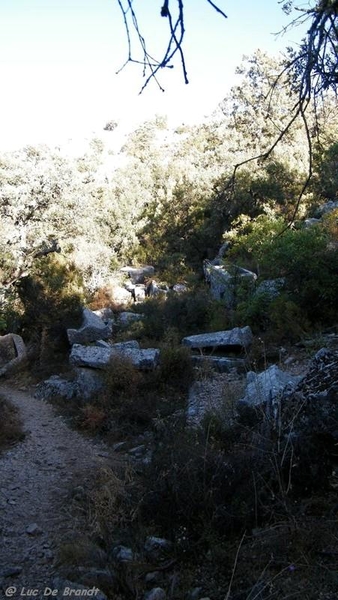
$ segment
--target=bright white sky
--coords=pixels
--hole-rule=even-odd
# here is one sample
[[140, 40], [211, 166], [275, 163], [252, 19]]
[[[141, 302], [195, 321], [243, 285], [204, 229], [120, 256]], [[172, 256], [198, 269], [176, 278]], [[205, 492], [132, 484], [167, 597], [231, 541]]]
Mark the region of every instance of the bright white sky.
[[[58, 144], [68, 139], [78, 139], [102, 133], [103, 126], [110, 118], [119, 121], [122, 127], [132, 127], [138, 122], [151, 118], [156, 114], [167, 114], [172, 124], [189, 123], [202, 118], [213, 110], [226, 94], [234, 82], [234, 72], [244, 54], [252, 54], [258, 47], [274, 55], [293, 41], [300, 41], [301, 33], [297, 29], [276, 40], [273, 34], [289, 21], [277, 0], [218, 0], [220, 6], [229, 17], [225, 20], [213, 10], [206, 0], [185, 0], [186, 16], [186, 32], [185, 53], [190, 84], [185, 86], [178, 60], [174, 69], [160, 72], [160, 80], [166, 91], [162, 93], [152, 81], [140, 97], [139, 92], [143, 83], [141, 67], [129, 64], [119, 75], [115, 74], [127, 57], [127, 44], [122, 18], [117, 0], [0, 0], [0, 149], [10, 149], [32, 143]], [[134, 0], [134, 6], [146, 34], [150, 51], [159, 56], [158, 49], [167, 42], [167, 20], [159, 16], [162, 0]]]

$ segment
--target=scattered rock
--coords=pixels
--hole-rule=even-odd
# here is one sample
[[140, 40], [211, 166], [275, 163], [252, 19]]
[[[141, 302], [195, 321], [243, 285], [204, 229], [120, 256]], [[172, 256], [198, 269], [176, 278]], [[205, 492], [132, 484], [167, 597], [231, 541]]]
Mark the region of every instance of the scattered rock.
[[99, 309], [92, 312], [101, 319], [105, 324], [110, 324], [113, 320], [114, 322], [114, 314], [112, 309], [107, 307], [106, 307]]
[[112, 345], [110, 348], [102, 348], [95, 346], [85, 346], [74, 343], [70, 356], [70, 362], [72, 366], [87, 367], [95, 369], [106, 369], [111, 363], [112, 358], [117, 355], [124, 356], [130, 359], [134, 366], [141, 370], [149, 370], [153, 369], [159, 364], [160, 352], [158, 349], [140, 349], [127, 344]]
[[134, 560], [134, 554], [131, 548], [126, 547], [122, 545], [120, 545], [113, 548], [112, 554], [116, 561], [121, 562], [129, 562]]
[[202, 367], [207, 365], [212, 369], [220, 373], [228, 373], [234, 369], [238, 372], [244, 372], [247, 368], [247, 360], [240, 358], [233, 358], [214, 356], [205, 356], [191, 355], [192, 364], [197, 368]]
[[52, 583], [52, 589], [58, 590], [57, 595], [52, 597], [58, 600], [64, 600], [65, 597], [88, 597], [95, 598], [95, 600], [108, 600], [106, 595], [97, 588], [96, 587], [90, 588], [75, 582], [68, 580], [59, 578], [55, 578]]
[[166, 594], [163, 588], [157, 587], [158, 588], [154, 588], [148, 592], [144, 595], [144, 600], [166, 600]]
[[290, 373], [283, 371], [276, 365], [273, 365], [264, 371], [258, 374], [252, 371], [247, 374], [247, 385], [245, 395], [239, 402], [239, 406], [246, 404], [252, 406], [256, 406], [266, 402], [275, 400], [287, 386], [295, 387], [302, 377], [290, 375]]
[[232, 265], [228, 270], [218, 258], [214, 261], [205, 260], [203, 264], [205, 279], [210, 288], [210, 293], [215, 300], [223, 301], [228, 308], [235, 306], [236, 292], [237, 288], [245, 279], [254, 284], [257, 278], [256, 274], [243, 268]]
[[39, 527], [37, 523], [32, 523], [26, 527], [26, 533], [31, 536], [38, 536], [42, 534], [43, 532], [41, 528]]
[[162, 578], [162, 573], [158, 571], [153, 571], [155, 572], [150, 572], [146, 574], [145, 578], [145, 582], [148, 583], [158, 583]]
[[92, 369], [86, 368], [75, 369], [75, 378], [68, 380], [56, 375], [51, 377], [38, 385], [34, 396], [39, 399], [50, 400], [58, 396], [67, 400], [77, 399], [84, 400], [89, 400], [92, 396], [100, 391], [104, 385], [102, 376], [97, 372]]
[[182, 343], [183, 345], [207, 354], [216, 353], [214, 354], [240, 353], [248, 350], [252, 344], [253, 338], [252, 332], [249, 326], [241, 328], [236, 327], [236, 328], [230, 330], [194, 335], [183, 338]]
[[144, 550], [148, 553], [154, 555], [158, 555], [164, 552], [170, 551], [172, 547], [172, 543], [167, 539], [154, 536], [147, 536], [144, 546]]
[[0, 376], [12, 374], [17, 370], [23, 367], [26, 362], [27, 356], [26, 346], [21, 336], [11, 333], [0, 337]]
[[119, 314], [117, 318], [117, 325], [124, 328], [127, 327], [133, 323], [141, 320], [144, 318], [143, 315], [137, 313], [131, 312], [125, 312], [127, 311], [119, 313]]
[[40, 399], [44, 400], [48, 400], [58, 396], [68, 400], [75, 398], [77, 394], [77, 387], [75, 381], [71, 381], [64, 379], [58, 375], [53, 375], [48, 379], [39, 384], [35, 392], [34, 397]]
[[70, 364], [73, 366], [84, 367], [88, 367], [96, 369], [105, 369], [109, 365], [112, 354], [112, 350], [109, 348], [103, 348], [95, 346], [86, 346], [79, 344], [74, 344], [71, 351], [70, 358]]
[[94, 371], [92, 369], [84, 368], [76, 368], [75, 370], [76, 378], [75, 376], [76, 393], [76, 397], [81, 400], [89, 400], [96, 394], [102, 390], [104, 386], [104, 381], [103, 377], [100, 372]]
[[147, 265], [142, 267], [135, 267], [127, 266], [120, 268], [120, 272], [127, 274], [131, 280], [133, 284], [143, 284], [146, 278], [153, 276], [155, 272], [155, 268], [151, 265]]
[[68, 339], [70, 344], [86, 344], [97, 340], [110, 338], [111, 334], [111, 327], [105, 324], [101, 318], [92, 311], [87, 308], [83, 308], [83, 319], [81, 327], [78, 329], [68, 329], [67, 332]]
[[115, 305], [118, 305], [122, 307], [130, 304], [132, 299], [130, 292], [124, 287], [111, 283], [109, 286], [111, 298]]

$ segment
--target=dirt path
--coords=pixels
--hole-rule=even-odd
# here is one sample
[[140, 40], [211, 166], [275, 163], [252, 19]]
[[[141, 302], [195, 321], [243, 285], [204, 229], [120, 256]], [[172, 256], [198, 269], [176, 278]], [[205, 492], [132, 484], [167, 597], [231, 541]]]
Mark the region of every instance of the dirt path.
[[78, 484], [82, 473], [89, 477], [93, 471], [105, 464], [107, 460], [104, 447], [96, 445], [69, 428], [61, 417], [55, 415], [51, 406], [27, 393], [22, 392], [5, 385], [0, 385], [0, 393], [10, 400], [19, 410], [26, 435], [24, 440], [0, 457], [0, 597], [9, 597], [8, 588], [13, 585], [17, 590], [10, 596], [16, 599], [23, 596], [22, 588], [39, 589], [34, 598], [46, 597], [41, 592], [47, 586], [53, 587], [52, 580], [58, 576], [57, 561], [57, 549], [58, 541], [85, 524], [74, 520], [67, 510], [69, 499], [70, 489]]

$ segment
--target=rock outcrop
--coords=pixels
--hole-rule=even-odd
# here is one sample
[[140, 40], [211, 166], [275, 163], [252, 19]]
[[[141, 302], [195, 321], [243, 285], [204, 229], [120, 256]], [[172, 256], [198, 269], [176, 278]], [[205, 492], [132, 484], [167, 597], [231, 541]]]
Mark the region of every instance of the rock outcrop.
[[18, 369], [22, 368], [27, 358], [27, 353], [24, 341], [19, 335], [11, 333], [0, 337], [0, 376], [12, 374]]

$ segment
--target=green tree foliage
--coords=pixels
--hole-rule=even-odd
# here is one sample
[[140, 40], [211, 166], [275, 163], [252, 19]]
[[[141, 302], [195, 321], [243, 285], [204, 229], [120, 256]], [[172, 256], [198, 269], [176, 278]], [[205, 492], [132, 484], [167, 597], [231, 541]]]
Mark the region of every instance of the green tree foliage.
[[312, 187], [319, 199], [336, 200], [338, 195], [338, 144], [337, 142], [320, 152], [318, 151], [316, 158], [317, 167]]
[[63, 257], [52, 255], [36, 260], [29, 275], [21, 278], [17, 285], [18, 294], [22, 304], [21, 331], [25, 338], [34, 342], [35, 357], [38, 361], [37, 366], [41, 368], [53, 368], [59, 352], [64, 352], [68, 347], [66, 335], [66, 328], [80, 325], [82, 318], [82, 309], [84, 297], [82, 282], [75, 265], [70, 264]]
[[[202, 259], [214, 257], [225, 238], [235, 240], [234, 251], [243, 264], [272, 276], [279, 269], [265, 267], [259, 248], [272, 241], [293, 217], [308, 170], [305, 149], [308, 139], [300, 120], [295, 120], [278, 145], [270, 152], [272, 142], [285, 127], [290, 109], [297, 100], [296, 92], [283, 77], [279, 78], [272, 97], [269, 90], [282, 66], [282, 62], [258, 51], [239, 66], [240, 83], [233, 88], [212, 116], [199, 125], [169, 129], [165, 118], [158, 116], [140, 126], [128, 136], [120, 150], [108, 151], [101, 139], [93, 139], [78, 157], [69, 156], [56, 149], [30, 147], [0, 156], [0, 268], [1, 288], [11, 295], [15, 307], [15, 282], [35, 274], [39, 260], [60, 251], [68, 265], [74, 265], [89, 293], [107, 284], [113, 271], [126, 261], [153, 264], [164, 271], [171, 284], [202, 270]], [[335, 200], [337, 191], [337, 148], [338, 118], [334, 110], [336, 100], [329, 94], [322, 102], [307, 109], [309, 130], [313, 146], [312, 181], [297, 211], [300, 218], [307, 215], [326, 200]], [[290, 252], [298, 252], [293, 239], [283, 236], [285, 247], [290, 245]], [[264, 156], [257, 163], [250, 160], [255, 154]], [[9, 309], [8, 296], [2, 301]], [[281, 262], [276, 253], [275, 266]], [[240, 164], [235, 174], [233, 178], [234, 167]]]
[[[333, 323], [337, 317], [337, 302], [338, 288], [336, 275], [338, 266], [337, 239], [337, 230], [332, 225], [333, 216], [328, 221], [310, 228], [286, 228], [282, 218], [261, 216], [256, 219], [242, 223], [240, 230], [241, 234], [235, 239], [231, 253], [235, 259], [242, 259], [248, 265], [257, 269], [262, 279], [283, 278], [286, 297], [274, 302], [271, 308], [266, 310], [265, 320], [276, 319], [276, 310], [282, 318], [287, 319], [287, 312], [297, 322], [308, 320], [313, 323]], [[267, 298], [263, 295], [249, 300], [249, 305], [243, 313], [248, 316], [257, 316], [267, 308]], [[287, 304], [290, 300], [293, 304]]]

